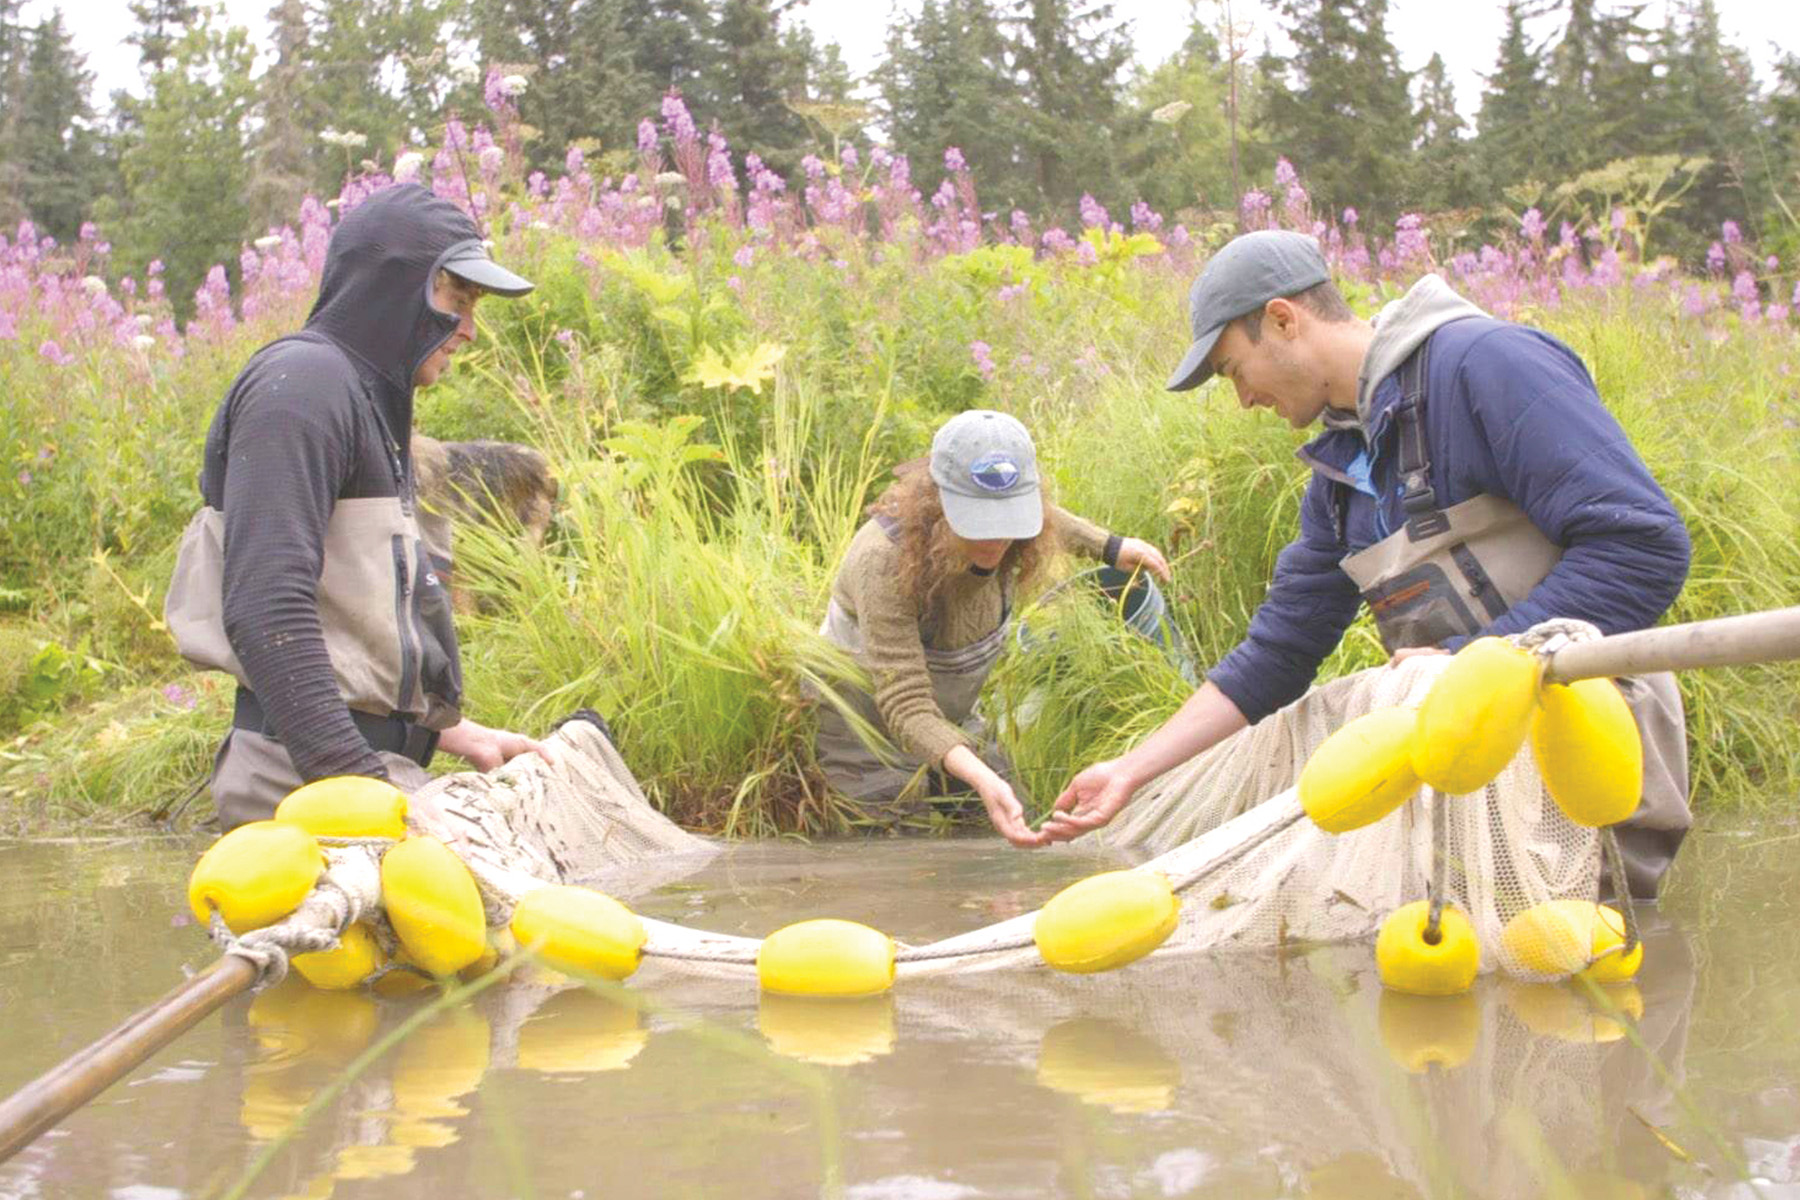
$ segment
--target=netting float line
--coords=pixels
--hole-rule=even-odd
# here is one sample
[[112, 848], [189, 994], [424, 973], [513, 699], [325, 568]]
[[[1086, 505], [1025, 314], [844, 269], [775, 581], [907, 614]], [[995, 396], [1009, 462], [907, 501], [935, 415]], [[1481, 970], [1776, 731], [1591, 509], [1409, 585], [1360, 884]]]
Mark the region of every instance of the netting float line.
[[1642, 958], [1632, 914], [1595, 903], [1604, 867], [1618, 863], [1604, 833], [1643, 759], [1631, 716], [1610, 680], [1545, 685], [1545, 661], [1557, 648], [1595, 635], [1578, 622], [1555, 622], [1514, 639], [1478, 638], [1454, 656], [1422, 656], [1336, 680], [1149, 784], [1106, 835], [1111, 848], [1152, 856], [1137, 867], [1083, 878], [1033, 913], [927, 944], [907, 945], [862, 924], [826, 918], [796, 923], [761, 939], [704, 931], [644, 917], [579, 881], [641, 887], [660, 870], [684, 873], [719, 847], [680, 830], [651, 807], [605, 734], [581, 721], [562, 727], [558, 766], [528, 755], [491, 774], [448, 775], [408, 798], [380, 780], [328, 779], [294, 792], [271, 820], [234, 829], [200, 858], [189, 900], [235, 954], [260, 956], [266, 979], [280, 976], [288, 955], [313, 984], [328, 988], [481, 972], [518, 944], [536, 946], [547, 963], [622, 980], [647, 960], [681, 972], [755, 977], [768, 993], [846, 997], [878, 994], [906, 977], [1043, 966], [1080, 974], [1117, 969], [1161, 947], [1214, 950], [1374, 938], [1382, 981], [1395, 990], [1433, 996], [1464, 991], [1482, 969], [1531, 978], [1628, 978]]

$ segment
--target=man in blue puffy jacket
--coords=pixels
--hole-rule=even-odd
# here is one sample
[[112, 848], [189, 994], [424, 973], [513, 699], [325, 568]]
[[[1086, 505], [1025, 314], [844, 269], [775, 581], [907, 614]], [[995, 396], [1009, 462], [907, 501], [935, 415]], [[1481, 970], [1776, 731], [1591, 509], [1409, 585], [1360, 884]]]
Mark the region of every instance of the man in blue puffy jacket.
[[[1515, 634], [1552, 617], [1579, 617], [1610, 635], [1651, 626], [1680, 593], [1691, 549], [1684, 524], [1604, 404], [1578, 355], [1544, 332], [1491, 318], [1430, 274], [1370, 321], [1356, 318], [1335, 287], [1315, 239], [1287, 231], [1261, 231], [1236, 238], [1210, 260], [1190, 291], [1191, 348], [1167, 386], [1190, 390], [1216, 374], [1231, 381], [1244, 408], [1269, 408], [1299, 429], [1321, 421], [1324, 430], [1298, 453], [1314, 472], [1301, 506], [1299, 535], [1280, 553], [1273, 582], [1246, 635], [1175, 715], [1130, 752], [1080, 771], [1060, 796], [1045, 832], [1064, 841], [1107, 823], [1150, 780], [1300, 697], [1366, 601], [1394, 658], [1453, 651], [1475, 636]], [[1670, 675], [1625, 682], [1646, 748], [1645, 792], [1639, 811], [1618, 830], [1632, 893], [1652, 896], [1690, 823], [1680, 699]]]

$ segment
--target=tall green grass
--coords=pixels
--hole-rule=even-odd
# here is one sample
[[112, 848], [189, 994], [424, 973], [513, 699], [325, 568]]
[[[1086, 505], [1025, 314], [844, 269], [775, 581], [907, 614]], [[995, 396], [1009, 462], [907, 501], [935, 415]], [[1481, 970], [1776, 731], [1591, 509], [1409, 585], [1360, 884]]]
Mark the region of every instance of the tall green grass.
[[[847, 828], [858, 816], [824, 789], [811, 755], [813, 697], [853, 678], [851, 667], [816, 635], [835, 562], [894, 463], [923, 453], [938, 422], [972, 404], [1014, 411], [1033, 429], [1058, 501], [1074, 511], [1162, 546], [1175, 563], [1171, 614], [1203, 668], [1240, 639], [1294, 524], [1306, 473], [1291, 453], [1304, 437], [1214, 388], [1173, 396], [1161, 384], [1184, 342], [1185, 263], [1088, 271], [992, 248], [936, 260], [905, 253], [904, 243], [845, 247], [841, 258], [760, 254], [749, 267], [728, 266], [733, 244], [583, 258], [556, 236], [527, 234], [517, 249], [542, 287], [529, 301], [483, 305], [481, 344], [418, 401], [419, 429], [443, 437], [504, 437], [541, 446], [562, 482], [562, 507], [547, 545], [533, 549], [506, 530], [459, 530], [457, 576], [482, 602], [461, 624], [471, 714], [533, 731], [582, 704], [614, 718], [626, 757], [659, 805], [693, 826], [743, 835]], [[0, 344], [0, 372], [18, 401], [0, 411], [0, 441], [22, 460], [52, 449], [27, 488], [8, 477], [0, 555], [0, 786], [0, 809], [13, 824], [113, 820], [184, 792], [203, 772], [224, 701], [181, 668], [158, 618], [174, 542], [193, 505], [203, 432], [237, 365], [299, 310], [173, 357], [98, 359], [56, 369], [20, 343]], [[1694, 572], [1669, 619], [1688, 620], [1793, 604], [1800, 595], [1800, 353], [1792, 336], [1746, 327], [1726, 334], [1622, 290], [1530, 316], [1583, 354], [1611, 405], [1686, 518], [1695, 544]], [[1037, 804], [1048, 802], [1071, 772], [1130, 743], [1180, 703], [1186, 689], [1161, 655], [1128, 638], [1101, 609], [1063, 599], [1029, 620], [1055, 634], [1054, 651], [1002, 664], [987, 701], [1002, 718], [1030, 699], [1032, 720], [1003, 726]], [[1800, 787], [1800, 671], [1788, 666], [1684, 675], [1696, 800], [1704, 807], [1789, 806]], [[785, 351], [772, 379], [757, 389], [704, 387], [691, 371], [702, 350], [739, 353], [764, 343]], [[18, 659], [49, 648], [98, 665], [25, 702]], [[1380, 648], [1365, 620], [1325, 665], [1327, 677], [1380, 661]], [[968, 346], [986, 341], [998, 370], [984, 378]], [[160, 696], [171, 682], [200, 698], [192, 711]]]

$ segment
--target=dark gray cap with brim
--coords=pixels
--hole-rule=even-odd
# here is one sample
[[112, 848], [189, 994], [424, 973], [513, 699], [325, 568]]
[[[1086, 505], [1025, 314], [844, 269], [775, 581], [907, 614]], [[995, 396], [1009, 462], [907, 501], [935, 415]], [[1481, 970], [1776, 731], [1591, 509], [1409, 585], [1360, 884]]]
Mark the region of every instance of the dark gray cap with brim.
[[534, 290], [536, 285], [493, 261], [484, 242], [473, 240], [452, 248], [441, 263], [443, 269], [460, 278], [491, 292], [507, 298], [521, 297]]
[[1271, 300], [1292, 295], [1327, 281], [1331, 276], [1316, 238], [1287, 230], [1264, 230], [1241, 235], [1225, 245], [1207, 263], [1191, 287], [1188, 306], [1193, 342], [1166, 385], [1169, 391], [1186, 391], [1203, 384], [1214, 373], [1206, 361], [1229, 322], [1259, 310]]
[[938, 487], [941, 506], [952, 531], [965, 540], [1030, 539], [1040, 534], [1043, 524], [1043, 505], [1033, 442], [1023, 425], [1012, 416], [989, 410], [969, 410], [948, 420], [935, 434], [929, 461], [930, 475]]

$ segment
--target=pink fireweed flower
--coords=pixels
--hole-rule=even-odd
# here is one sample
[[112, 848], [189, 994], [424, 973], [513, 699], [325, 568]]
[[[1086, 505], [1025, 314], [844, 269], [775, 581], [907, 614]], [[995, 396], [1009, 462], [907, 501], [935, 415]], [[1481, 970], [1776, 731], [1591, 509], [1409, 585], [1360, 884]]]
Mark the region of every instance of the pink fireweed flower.
[[1002, 304], [1022, 296], [1028, 291], [1030, 286], [1028, 281], [1014, 284], [1004, 285], [998, 289], [997, 298]]
[[859, 169], [860, 161], [856, 147], [852, 145], [844, 145], [840, 152], [840, 163], [845, 171], [855, 171]]
[[659, 146], [659, 137], [654, 123], [648, 119], [644, 119], [639, 122], [637, 147], [640, 154], [647, 156], [656, 154]]
[[672, 140], [679, 143], [698, 139], [698, 130], [687, 107], [677, 91], [671, 91], [662, 99], [661, 112], [665, 127]]
[[1726, 263], [1726, 255], [1723, 245], [1716, 241], [1710, 245], [1706, 258], [1706, 264], [1709, 272], [1715, 274], [1722, 273]]
[[976, 340], [968, 344], [972, 359], [978, 371], [984, 380], [991, 380], [996, 372], [996, 366], [992, 358], [990, 345], [984, 341]]
[[1111, 223], [1107, 210], [1096, 201], [1092, 195], [1084, 192], [1080, 200], [1079, 211], [1084, 227], [1098, 227], [1104, 229]]
[[1293, 186], [1298, 180], [1297, 172], [1289, 160], [1284, 157], [1279, 157], [1275, 170], [1274, 179], [1276, 185], [1284, 188]]
[[741, 293], [743, 289], [743, 283], [740, 277], [734, 274], [726, 279], [726, 286], [736, 293]]
[[1132, 205], [1131, 218], [1134, 228], [1154, 232], [1161, 229], [1163, 222], [1162, 216], [1149, 206], [1147, 202], [1140, 199]]
[[1778, 256], [1771, 254], [1765, 259], [1764, 268], [1767, 273], [1772, 274], [1778, 271], [1780, 266], [1780, 261]]
[[1074, 239], [1059, 227], [1053, 227], [1045, 232], [1041, 238], [1043, 248], [1059, 254], [1074, 248], [1075, 243]]
[[1741, 270], [1734, 277], [1732, 288], [1733, 297], [1742, 305], [1759, 303], [1760, 296], [1754, 275], [1749, 270]]
[[738, 249], [733, 256], [733, 261], [739, 268], [749, 268], [754, 261], [755, 255], [754, 247], [748, 243]]
[[1030, 217], [1022, 210], [1014, 209], [1010, 216], [1009, 225], [1013, 238], [1021, 244], [1028, 244], [1032, 241]]
[[967, 170], [967, 165], [963, 155], [958, 147], [950, 147], [945, 150], [944, 157], [944, 166], [946, 171], [953, 173], [961, 172]]
[[1708, 306], [1706, 298], [1699, 286], [1695, 284], [1688, 284], [1683, 293], [1682, 302], [1683, 313], [1691, 317], [1699, 317], [1705, 313]]
[[162, 695], [168, 702], [177, 707], [186, 710], [193, 710], [197, 704], [197, 699], [189, 690], [178, 684], [171, 683], [162, 688]]
[[1743, 238], [1739, 227], [1735, 221], [1727, 219], [1722, 223], [1721, 228], [1722, 239], [1726, 245], [1739, 244]]
[[40, 345], [38, 352], [41, 357], [58, 366], [65, 366], [75, 361], [74, 355], [65, 352], [56, 341], [47, 339]]
[[1098, 253], [1093, 243], [1084, 239], [1076, 246], [1075, 255], [1077, 262], [1084, 266], [1092, 266], [1098, 263]]
[[1521, 231], [1526, 238], [1533, 242], [1540, 242], [1547, 228], [1547, 224], [1541, 213], [1535, 206], [1527, 209], [1520, 219]]
[[1610, 223], [1612, 231], [1616, 233], [1623, 231], [1627, 222], [1627, 212], [1622, 208], [1614, 208], [1611, 213]]
[[1268, 214], [1272, 205], [1272, 198], [1259, 190], [1253, 189], [1242, 196], [1240, 203], [1240, 211], [1244, 225], [1253, 229], [1266, 228]]
[[1775, 303], [1768, 306], [1764, 315], [1768, 322], [1772, 324], [1784, 324], [1789, 320], [1790, 310], [1788, 306], [1779, 303]]
[[1184, 224], [1177, 224], [1173, 229], [1167, 240], [1172, 245], [1178, 247], [1186, 246], [1191, 240], [1190, 235]]

